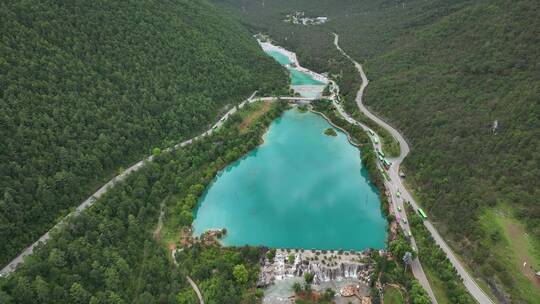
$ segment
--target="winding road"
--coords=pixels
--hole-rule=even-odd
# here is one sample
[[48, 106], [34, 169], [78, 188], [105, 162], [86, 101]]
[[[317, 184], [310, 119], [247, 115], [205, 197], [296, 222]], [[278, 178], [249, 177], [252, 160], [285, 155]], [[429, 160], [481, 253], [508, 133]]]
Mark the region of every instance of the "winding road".
[[[410, 151], [409, 145], [401, 133], [377, 116], [369, 111], [362, 102], [364, 91], [369, 82], [361, 65], [349, 56], [339, 45], [339, 36], [334, 32], [334, 43], [337, 49], [353, 63], [361, 76], [362, 83], [356, 97], [356, 102], [361, 112], [389, 132], [400, 143], [400, 156], [390, 159], [392, 163], [388, 172], [390, 180], [386, 182], [387, 189], [390, 191], [395, 213], [399, 215], [406, 220], [406, 216], [404, 212], [399, 212], [398, 207], [403, 210], [403, 203], [406, 201], [410, 202], [412, 208], [417, 212], [418, 205], [403, 183], [399, 175], [399, 169], [400, 165]], [[493, 302], [479, 286], [455, 255], [451, 249], [440, 235], [434, 226], [428, 220], [422, 221], [435, 241], [441, 248], [462, 279], [465, 286], [474, 299], [481, 304], [493, 304]], [[431, 297], [433, 303], [437, 303], [436, 299], [423, 270], [419, 260], [416, 258], [411, 265], [413, 273]], [[406, 235], [411, 231], [407, 221], [399, 223]], [[349, 121], [354, 121], [342, 108], [339, 104], [336, 103], [341, 114]], [[416, 244], [412, 236], [411, 241], [413, 248], [417, 248]], [[356, 121], [356, 125], [361, 125], [365, 130], [369, 129]], [[400, 191], [400, 198], [395, 194]], [[380, 144], [373, 144], [377, 148]]]
[[[52, 231], [60, 227], [70, 218], [78, 215], [84, 210], [93, 205], [95, 201], [108, 191], [112, 187], [119, 182], [125, 179], [129, 174], [138, 170], [143, 167], [144, 163], [152, 161], [155, 156], [150, 156], [131, 166], [121, 173], [110, 180], [92, 195], [84, 201], [72, 212], [65, 217], [36, 241], [24, 250], [8, 264], [0, 270], [0, 276], [5, 276], [12, 272], [24, 261], [24, 257], [32, 254], [34, 250], [39, 244], [46, 243], [51, 237]], [[240, 108], [244, 107], [246, 103], [250, 103], [259, 100], [259, 99], [254, 98], [257, 92], [256, 90], [247, 99], [240, 103], [237, 107], [233, 107], [227, 112], [213, 125], [206, 131], [195, 137], [184, 141], [174, 146], [174, 147], [165, 149], [164, 152], [168, 152], [189, 145], [196, 140], [206, 136], [211, 135], [214, 130], [222, 126], [225, 121]]]
[[[356, 97], [356, 101], [359, 108], [364, 114], [389, 132], [400, 143], [400, 156], [390, 159], [392, 163], [388, 172], [390, 180], [385, 182], [386, 186], [390, 193], [395, 213], [406, 219], [406, 215], [398, 210], [399, 206], [402, 210], [404, 201], [409, 201], [413, 209], [417, 211], [418, 205], [403, 184], [399, 175], [399, 166], [410, 151], [408, 143], [398, 131], [366, 108], [362, 101], [363, 93], [369, 82], [363, 70], [362, 66], [349, 56], [338, 44], [339, 36], [334, 33], [334, 43], [337, 49], [353, 63], [361, 76], [362, 83]], [[78, 206], [75, 211], [69, 214], [35, 242], [27, 248], [0, 271], [0, 276], [4, 276], [14, 271], [18, 265], [22, 263], [25, 256], [31, 255], [36, 247], [42, 243], [46, 243], [50, 238], [53, 230], [62, 226], [69, 217], [76, 216], [89, 207], [93, 205], [96, 200], [104, 194], [113, 186], [124, 179], [131, 173], [140, 169], [145, 163], [154, 160], [152, 155], [131, 166], [119, 175], [114, 177]], [[494, 304], [491, 300], [478, 285], [466, 270], [432, 224], [428, 221], [424, 221], [424, 224], [433, 237], [435, 241], [442, 249], [463, 280], [464, 285], [473, 297], [481, 304]], [[277, 97], [270, 97], [254, 98], [257, 91], [237, 106], [232, 108], [219, 119], [216, 123], [203, 133], [195, 137], [182, 142], [170, 148], [164, 149], [165, 153], [188, 145], [201, 138], [212, 134], [214, 130], [222, 126], [227, 119], [239, 109], [250, 103], [258, 100], [267, 101], [274, 101]], [[415, 258], [411, 266], [414, 275], [426, 290], [431, 298], [433, 303], [437, 302], [418, 258]], [[348, 121], [363, 128], [366, 132], [371, 129], [355, 120], [345, 111], [339, 102], [339, 87], [334, 83], [330, 83], [333, 87], [331, 99], [341, 115]], [[195, 283], [188, 277], [190, 283], [200, 299], [200, 303], [204, 303], [202, 296]], [[282, 97], [279, 99], [298, 101], [307, 101], [314, 98]], [[399, 222], [406, 235], [410, 230], [408, 222]], [[380, 142], [373, 144], [376, 149], [381, 149]], [[417, 248], [413, 236], [411, 240], [413, 248]], [[401, 197], [396, 197], [399, 190]]]

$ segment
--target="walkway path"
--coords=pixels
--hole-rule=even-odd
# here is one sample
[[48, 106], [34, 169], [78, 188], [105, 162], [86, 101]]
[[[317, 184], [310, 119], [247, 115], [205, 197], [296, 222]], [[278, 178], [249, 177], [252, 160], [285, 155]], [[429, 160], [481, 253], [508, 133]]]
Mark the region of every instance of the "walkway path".
[[[388, 172], [391, 181], [386, 183], [388, 188], [391, 193], [391, 197], [396, 214], [400, 214], [397, 208], [399, 207], [403, 209], [403, 203], [408, 200], [415, 212], [419, 206], [403, 184], [399, 174], [399, 167], [405, 157], [409, 154], [410, 150], [409, 145], [399, 131], [368, 110], [364, 105], [362, 101], [363, 93], [369, 82], [365, 74], [361, 65], [353, 59], [343, 50], [338, 46], [339, 36], [334, 33], [335, 38], [334, 43], [337, 49], [353, 63], [360, 74], [362, 79], [362, 84], [355, 99], [360, 110], [368, 117], [387, 130], [396, 138], [400, 145], [400, 155], [396, 158], [391, 159], [392, 164]], [[432, 224], [425, 219], [424, 224], [436, 242], [442, 249], [463, 280], [464, 285], [472, 296], [481, 304], [493, 304], [493, 302], [479, 286], [466, 270]], [[428, 282], [418, 258], [413, 261], [412, 269], [415, 276], [427, 291], [435, 304], [436, 300]], [[400, 222], [401, 227], [407, 235], [410, 230], [407, 222]], [[413, 237], [411, 237], [413, 248], [417, 248]], [[403, 211], [401, 215], [406, 221], [406, 216]], [[395, 194], [399, 191], [401, 193], [400, 198]]]
[[[129, 174], [138, 170], [142, 167], [146, 161], [152, 161], [154, 157], [150, 156], [131, 166], [119, 175], [114, 177], [78, 206], [75, 211], [69, 214], [65, 217], [52, 228], [22, 252], [8, 264], [0, 270], [0, 276], [4, 276], [14, 271], [19, 264], [23, 262], [24, 257], [32, 254], [35, 248], [41, 243], [45, 243], [51, 238], [51, 231], [62, 226], [68, 218], [79, 215], [85, 209], [93, 205], [95, 201], [109, 190], [113, 186], [126, 178]], [[192, 142], [205, 136], [211, 135], [214, 130], [222, 126], [225, 121], [240, 108], [244, 107], [246, 103], [250, 103], [259, 100], [254, 98], [257, 92], [256, 90], [253, 94], [236, 107], [231, 108], [228, 112], [224, 114], [222, 118], [209, 129], [203, 133], [193, 138], [180, 143], [171, 148], [164, 149], [164, 152], [171, 151], [191, 144]]]
[[202, 304], [204, 304], [205, 303], [201, 292], [195, 282], [188, 276], [186, 276], [187, 279], [190, 284], [197, 295], [199, 299], [199, 303]]

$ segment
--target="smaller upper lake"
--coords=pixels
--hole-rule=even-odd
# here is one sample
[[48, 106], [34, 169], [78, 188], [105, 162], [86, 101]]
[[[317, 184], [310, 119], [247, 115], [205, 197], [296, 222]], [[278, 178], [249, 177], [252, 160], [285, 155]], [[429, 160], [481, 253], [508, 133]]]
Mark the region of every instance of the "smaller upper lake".
[[[290, 72], [291, 84], [294, 85], [325, 85], [324, 83], [315, 79], [310, 75], [306, 73], [302, 72], [288, 66], [288, 71]], [[290, 61], [288, 57], [280, 52], [275, 50], [271, 50], [266, 52], [283, 66], [290, 64]]]
[[194, 231], [198, 235], [210, 228], [226, 228], [228, 232], [223, 241], [224, 245], [262, 245], [279, 248], [353, 249], [384, 248], [386, 236], [386, 221], [382, 215], [378, 192], [368, 179], [366, 169], [362, 167], [359, 150], [348, 142], [346, 135], [336, 129], [337, 136], [324, 135], [324, 131], [331, 127], [322, 117], [311, 112], [301, 113], [293, 108], [273, 122], [264, 137], [264, 143], [241, 159], [233, 163], [220, 173], [201, 198], [195, 212]]

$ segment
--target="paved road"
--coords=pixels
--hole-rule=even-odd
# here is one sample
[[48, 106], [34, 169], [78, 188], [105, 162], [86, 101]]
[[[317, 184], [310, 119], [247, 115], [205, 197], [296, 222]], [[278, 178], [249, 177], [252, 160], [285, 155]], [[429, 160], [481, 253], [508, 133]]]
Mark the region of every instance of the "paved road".
[[[4, 276], [14, 271], [19, 264], [23, 262], [25, 256], [31, 255], [36, 247], [41, 243], [46, 243], [50, 238], [51, 232], [55, 229], [61, 227], [66, 221], [70, 217], [79, 215], [84, 210], [92, 205], [99, 198], [109, 190], [113, 186], [120, 181], [124, 180], [129, 174], [136, 171], [142, 167], [146, 161], [152, 161], [154, 156], [150, 156], [131, 166], [119, 175], [114, 177], [78, 206], [75, 211], [69, 214], [65, 217], [51, 229], [43, 235], [36, 241], [24, 250], [19, 255], [3, 268], [0, 271], [0, 276]], [[193, 138], [180, 143], [176, 145], [172, 148], [168, 148], [163, 151], [166, 152], [183, 147], [190, 144], [194, 141], [208, 135], [211, 135], [214, 130], [222, 126], [225, 121], [240, 108], [244, 107], [246, 103], [250, 103], [259, 100], [254, 98], [257, 92], [256, 90], [252, 95], [245, 100], [236, 107], [231, 108], [225, 115], [209, 129], [203, 133]]]
[[[362, 66], [353, 59], [340, 48], [338, 43], [339, 39], [338, 35], [334, 33], [334, 44], [343, 55], [353, 62], [362, 79], [362, 85], [356, 96], [356, 101], [359, 108], [365, 115], [390, 132], [399, 143], [401, 152], [399, 156], [390, 160], [392, 164], [388, 172], [391, 182], [387, 184], [390, 188], [394, 209], [398, 215], [397, 206], [403, 208], [403, 202], [407, 201], [411, 203], [411, 207], [416, 211], [418, 210], [418, 205], [403, 184], [399, 174], [399, 167], [405, 157], [409, 154], [410, 150], [408, 143], [401, 134], [397, 130], [368, 110], [364, 105], [362, 101], [363, 93], [369, 82], [363, 70]], [[466, 270], [432, 224], [426, 220], [424, 224], [436, 242], [442, 249], [463, 280], [464, 285], [475, 300], [481, 304], [493, 304], [493, 302], [479, 286]], [[435, 298], [419, 262], [417, 258], [412, 266], [413, 273], [430, 295], [435, 304]], [[402, 229], [410, 231], [407, 223], [400, 222]], [[398, 190], [401, 194], [401, 198], [395, 197]], [[417, 248], [413, 238], [411, 238], [414, 248]], [[403, 211], [400, 216], [407, 218]]]
[[[372, 144], [375, 150], [382, 150], [381, 142], [377, 134], [367, 126], [357, 121], [348, 114], [343, 108], [339, 100], [339, 87], [334, 82], [330, 82], [331, 87], [330, 90], [332, 94], [330, 98], [341, 116], [351, 124], [361, 127], [366, 133], [370, 134], [370, 130], [375, 135], [369, 135], [373, 138], [378, 140], [372, 140]], [[385, 186], [389, 193], [394, 211], [394, 213], [401, 218], [406, 220], [404, 221], [398, 219], [398, 223], [406, 236], [410, 231], [410, 229], [405, 212], [399, 212], [398, 205], [403, 211], [403, 201], [396, 196], [397, 190], [391, 180], [389, 181], [385, 179]], [[422, 266], [417, 256], [412, 262], [411, 267], [413, 274], [427, 292], [433, 303], [437, 304], [437, 301], [422, 267]], [[417, 246], [413, 237], [410, 237], [411, 246], [416, 250]], [[377, 162], [379, 169], [383, 170], [381, 163]], [[360, 90], [363, 90], [362, 86]]]

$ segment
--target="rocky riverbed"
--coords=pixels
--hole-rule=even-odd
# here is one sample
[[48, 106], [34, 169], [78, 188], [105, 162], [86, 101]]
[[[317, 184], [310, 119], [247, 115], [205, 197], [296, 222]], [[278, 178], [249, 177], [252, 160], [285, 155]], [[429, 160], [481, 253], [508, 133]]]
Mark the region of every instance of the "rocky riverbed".
[[[273, 259], [265, 258], [261, 263], [261, 271], [259, 275], [258, 286], [266, 289], [263, 303], [270, 304], [277, 304], [294, 303], [295, 295], [292, 287], [295, 282], [303, 284], [305, 272], [314, 274], [312, 289], [317, 292], [323, 292], [328, 287], [336, 292], [335, 303], [369, 303], [371, 280], [375, 265], [370, 256], [372, 251], [368, 250], [359, 252], [351, 251], [276, 249]], [[351, 287], [355, 289], [354, 297], [341, 294], [343, 290]]]
[[272, 284], [276, 281], [294, 277], [301, 277], [306, 273], [312, 273], [314, 276], [313, 284], [319, 284], [325, 282], [336, 281], [346, 279], [356, 279], [361, 283], [369, 286], [374, 266], [373, 262], [369, 255], [369, 251], [356, 252], [350, 251], [314, 250], [277, 249], [273, 261], [265, 257], [260, 273], [258, 283], [258, 287], [266, 287]]

